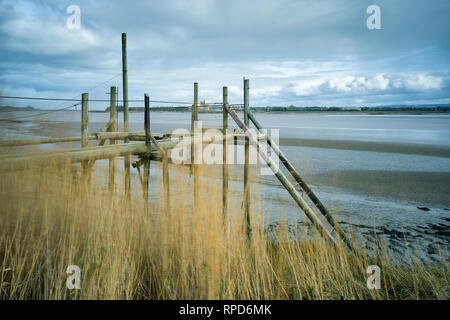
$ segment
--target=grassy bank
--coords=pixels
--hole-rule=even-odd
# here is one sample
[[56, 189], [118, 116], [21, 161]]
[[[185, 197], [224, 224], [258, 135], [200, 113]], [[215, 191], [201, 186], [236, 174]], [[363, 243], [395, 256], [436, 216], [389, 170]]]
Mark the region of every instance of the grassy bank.
[[[230, 215], [222, 216], [220, 185], [200, 185], [201, 202], [194, 213], [191, 204], [192, 193], [188, 171], [183, 168], [171, 168], [171, 211], [165, 209], [160, 177], [153, 175], [154, 183], [150, 191], [154, 196], [147, 207], [142, 198], [142, 188], [137, 182], [132, 185], [132, 204], [127, 204], [123, 196], [122, 177], [116, 177], [116, 193], [107, 192], [107, 169], [98, 164], [90, 184], [81, 182], [78, 169], [62, 165], [0, 174], [0, 227], [0, 299], [342, 299], [449, 299], [449, 276], [447, 263], [426, 265], [411, 257], [409, 265], [400, 265], [389, 259], [385, 251], [380, 251], [379, 256], [353, 257], [344, 248], [333, 249], [317, 237], [309, 241], [289, 241], [288, 229], [280, 225], [277, 242], [269, 241], [264, 234], [262, 218], [258, 209], [261, 204], [255, 196], [252, 203], [253, 239], [249, 243], [246, 238], [241, 211], [240, 198], [230, 200]], [[381, 268], [381, 290], [368, 290], [366, 286], [366, 267], [374, 263]], [[81, 270], [81, 290], [68, 290], [66, 286], [68, 265], [78, 265]]]

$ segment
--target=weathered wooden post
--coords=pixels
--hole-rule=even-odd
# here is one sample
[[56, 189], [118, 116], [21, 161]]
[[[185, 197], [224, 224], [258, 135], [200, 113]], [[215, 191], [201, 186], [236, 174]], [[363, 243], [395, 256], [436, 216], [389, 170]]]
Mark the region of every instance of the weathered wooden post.
[[[145, 139], [145, 143], [147, 147], [149, 152], [151, 151], [150, 132], [150, 115], [149, 104], [150, 106], [149, 96], [145, 93], [144, 100], [145, 108], [144, 117]], [[146, 203], [148, 202], [149, 190], [149, 184], [150, 162], [150, 155], [147, 157], [149, 158], [144, 160], [143, 187], [144, 199]]]
[[166, 213], [170, 215], [170, 195], [169, 174], [169, 161], [168, 150], [166, 150], [166, 152], [162, 154], [163, 158], [162, 160], [163, 170], [163, 185], [164, 191], [165, 205]]
[[[244, 211], [246, 223], [246, 229], [247, 237], [251, 240], [251, 232], [250, 209], [250, 201], [249, 170], [249, 140], [248, 136], [245, 136], [245, 153], [244, 176]], [[244, 79], [244, 123], [248, 129], [249, 125], [249, 114], [248, 116], [249, 108], [249, 79]]]
[[144, 119], [145, 139], [145, 143], [149, 150], [150, 151], [151, 150], [150, 133], [150, 114], [149, 105], [150, 103], [148, 94], [145, 94], [144, 97], [144, 108], [145, 106], [144, 113]]
[[[228, 172], [227, 155], [227, 151], [228, 143], [227, 139], [223, 139], [223, 157], [222, 180], [222, 191], [223, 195], [222, 199], [223, 205], [223, 215], [224, 219], [227, 215], [228, 199]], [[228, 125], [228, 113], [225, 107], [228, 102], [228, 91], [227, 87], [223, 87], [223, 133], [224, 137], [227, 133]]]
[[[123, 103], [124, 125], [124, 132], [129, 132], [129, 126], [128, 103], [128, 85], [127, 64], [127, 60], [126, 37], [126, 33], [122, 33], [122, 63], [123, 97]], [[125, 193], [128, 200], [132, 199], [130, 193], [131, 188], [130, 171], [130, 165], [131, 159], [129, 154], [124, 157], [125, 177]], [[123, 143], [128, 143], [130, 139], [126, 138]]]
[[[116, 130], [116, 107], [117, 91], [117, 87], [112, 86], [110, 89], [110, 121], [112, 121], [112, 123], [108, 131], [111, 132], [115, 132]], [[114, 191], [115, 183], [115, 157], [111, 157], [109, 160], [109, 177], [108, 182], [109, 189], [112, 193]], [[110, 144], [116, 144], [115, 139], [110, 139]]]
[[[198, 107], [198, 84], [196, 81], [194, 84], [194, 102], [191, 109], [191, 139], [193, 139], [195, 130], [195, 123], [198, 119], [198, 113], [197, 115]], [[194, 161], [195, 158], [194, 153], [194, 144], [191, 144], [191, 171], [190, 169], [191, 174], [193, 173]]]
[[[149, 152], [150, 153], [152, 149], [151, 146], [151, 141], [152, 141], [161, 154], [162, 158], [163, 174], [163, 182], [165, 205], [166, 213], [170, 213], [170, 198], [169, 175], [169, 169], [168, 165], [169, 161], [168, 156], [168, 151], [161, 147], [154, 138], [151, 133], [150, 126], [150, 104], [149, 97], [146, 93], [144, 98], [145, 104], [145, 113], [144, 117], [145, 135], [145, 142]], [[144, 185], [144, 196], [146, 201], [148, 201], [149, 180], [150, 160], [150, 155], [149, 153], [148, 160], [144, 162], [144, 177], [143, 181]]]
[[[195, 160], [196, 143], [191, 143], [191, 166], [193, 175], [194, 183], [194, 209], [196, 209], [198, 204], [198, 167], [196, 163], [195, 164], [196, 158]], [[191, 129], [191, 139], [195, 138], [194, 137], [195, 131], [198, 119], [198, 84], [196, 81], [194, 84], [194, 102], [192, 110]]]
[[[82, 104], [81, 125], [81, 147], [83, 148], [88, 147], [88, 137], [89, 133], [88, 126], [88, 93], [83, 93], [82, 96]], [[88, 171], [88, 165], [89, 161], [85, 160], [86, 161], [82, 161], [82, 173], [83, 177], [87, 177]]]

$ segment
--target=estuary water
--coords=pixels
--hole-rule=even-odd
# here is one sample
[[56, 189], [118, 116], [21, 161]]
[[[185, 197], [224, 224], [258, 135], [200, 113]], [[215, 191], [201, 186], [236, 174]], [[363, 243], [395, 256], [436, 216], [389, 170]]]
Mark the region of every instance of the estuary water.
[[[336, 213], [343, 229], [354, 228], [366, 239], [377, 236], [386, 241], [391, 249], [403, 254], [405, 250], [418, 250], [421, 256], [433, 259], [442, 254], [447, 255], [450, 231], [450, 114], [379, 114], [339, 113], [254, 113], [259, 122], [268, 129], [278, 130], [281, 149], [330, 211]], [[0, 138], [4, 140], [45, 137], [55, 137], [80, 135], [80, 112], [63, 111], [36, 117], [30, 116], [41, 112], [15, 112], [0, 112]], [[254, 169], [252, 179], [263, 203], [262, 209], [267, 217], [267, 229], [277, 226], [280, 210], [288, 217], [294, 229], [305, 222], [299, 218], [299, 209], [274, 176], [262, 176]], [[151, 112], [151, 129], [157, 133], [168, 132], [181, 128], [190, 129], [190, 113], [176, 112]], [[222, 113], [201, 113], [199, 117], [204, 128], [220, 128], [222, 124]], [[89, 113], [90, 132], [97, 132], [109, 118], [108, 113]], [[143, 113], [130, 113], [130, 130], [143, 130]], [[242, 188], [240, 179], [232, 182], [237, 189]], [[230, 117], [230, 127], [235, 127]], [[47, 144], [44, 148], [55, 148]], [[118, 120], [122, 123], [121, 113]]]

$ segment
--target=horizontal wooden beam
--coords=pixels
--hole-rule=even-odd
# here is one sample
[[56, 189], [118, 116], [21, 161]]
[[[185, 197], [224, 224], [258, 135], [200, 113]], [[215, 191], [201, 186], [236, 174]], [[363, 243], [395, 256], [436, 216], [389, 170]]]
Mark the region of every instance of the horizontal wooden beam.
[[[124, 144], [118, 144], [102, 146], [97, 146], [82, 148], [41, 152], [36, 152], [32, 154], [23, 153], [15, 157], [0, 157], [0, 172], [23, 169], [33, 165], [44, 166], [52, 163], [63, 162], [75, 163], [87, 160], [93, 160], [104, 159], [119, 156], [123, 156], [132, 154], [139, 155], [149, 155], [149, 150], [144, 143], [128, 143]], [[194, 137], [192, 140], [190, 136], [185, 136], [182, 140], [174, 138], [158, 140], [158, 146], [164, 149], [171, 149], [175, 147], [181, 147], [188, 146], [195, 142], [206, 143], [220, 142], [225, 139], [233, 139], [234, 134], [227, 135]], [[158, 150], [152, 143], [151, 152]]]
[[[16, 140], [0, 141], [0, 147], [10, 147], [31, 145], [46, 144], [60, 143], [69, 142], [76, 142], [80, 141], [81, 137], [79, 136], [70, 136], [72, 137], [50, 138], [30, 139]], [[92, 135], [88, 136], [88, 140], [105, 140], [109, 139], [122, 140], [129, 139], [133, 141], [145, 141], [145, 131], [136, 131], [134, 132], [105, 132], [93, 133]], [[237, 137], [242, 137], [246, 135], [239, 130], [234, 130], [233, 134]], [[156, 139], [160, 139], [168, 135], [156, 134], [152, 134]], [[209, 130], [205, 128], [203, 131]]]
[[[48, 144], [68, 142], [76, 142], [80, 141], [81, 137], [79, 136], [71, 136], [73, 137], [50, 138], [32, 139], [16, 140], [0, 141], [0, 147], [5, 147], [24, 146], [29, 145]], [[101, 140], [108, 139], [123, 140], [130, 137], [138, 137], [144, 135], [144, 131], [137, 131], [135, 132], [103, 132], [95, 133], [89, 136], [88, 135], [88, 140]], [[160, 134], [155, 136], [159, 139]]]
[[[75, 136], [71, 137], [53, 138], [29, 139], [19, 140], [0, 141], [0, 147], [4, 147], [21, 146], [29, 145], [46, 144], [51, 143], [72, 142], [76, 142], [80, 141], [81, 137], [79, 136]], [[95, 140], [97, 139], [95, 135], [90, 135], [92, 136], [88, 136], [88, 140]]]

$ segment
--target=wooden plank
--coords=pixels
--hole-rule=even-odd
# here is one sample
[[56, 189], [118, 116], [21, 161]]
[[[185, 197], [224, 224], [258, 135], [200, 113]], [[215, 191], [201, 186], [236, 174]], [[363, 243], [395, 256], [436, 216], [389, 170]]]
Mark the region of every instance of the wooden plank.
[[[131, 138], [138, 137], [141, 141], [144, 137], [144, 131], [137, 131], [133, 132], [126, 133], [122, 132], [110, 133], [94, 133], [93, 135], [89, 136], [89, 140], [105, 140], [109, 139], [122, 140], [127, 136]], [[8, 153], [0, 155], [0, 159], [11, 158], [19, 158], [24, 156], [31, 157], [35, 155], [39, 156], [40, 154], [51, 152], [52, 154], [69, 152], [76, 149], [61, 149], [63, 150], [41, 151], [28, 151], [12, 153]], [[62, 142], [78, 141], [82, 140], [80, 135], [76, 137], [70, 137], [71, 139], [67, 141]], [[89, 146], [84, 148], [84, 150], [94, 149], [98, 146]]]
[[[74, 136], [70, 137], [52, 138], [29, 139], [18, 140], [0, 141], [0, 147], [7, 147], [24, 146], [28, 145], [47, 144], [59, 143], [80, 141], [81, 140], [81, 136]], [[89, 140], [96, 140], [97, 136], [91, 135], [86, 138]]]
[[[117, 140], [123, 140], [127, 139], [131, 141], [145, 141], [145, 131], [137, 131], [133, 132], [102, 132], [94, 133], [88, 136], [87, 140], [98, 140], [104, 143], [100, 143], [100, 145], [104, 145], [105, 142], [112, 139]], [[11, 147], [31, 145], [46, 144], [62, 143], [69, 142], [76, 142], [81, 141], [81, 136], [70, 136], [72, 137], [50, 138], [30, 139], [18, 140], [14, 140], [0, 141], [0, 147]], [[163, 134], [154, 134], [153, 132], [152, 136], [156, 139], [161, 139], [163, 136]], [[245, 134], [237, 131], [234, 135], [237, 137], [241, 136], [245, 136]], [[4, 154], [0, 156], [1, 157], [12, 155], [16, 156], [18, 153], [10, 154]], [[209, 129], [208, 128], [204, 128], [204, 131]]]
[[[0, 158], [0, 171], [3, 172], [10, 170], [16, 170], [25, 169], [32, 165], [46, 165], [53, 162], [66, 161], [73, 163], [90, 160], [107, 159], [114, 156], [123, 156], [132, 154], [139, 155], [149, 155], [148, 149], [145, 143], [129, 143], [127, 144], [121, 144], [101, 146], [96, 146], [53, 151], [38, 152], [31, 155], [24, 153], [20, 156], [16, 157], [4, 157]], [[166, 150], [177, 147], [188, 147], [193, 143], [202, 143], [221, 142], [221, 139], [232, 139], [234, 136], [230, 134], [225, 136], [215, 137], [199, 137], [192, 139], [188, 136], [182, 140], [176, 139], [166, 139], [158, 141], [157, 145], [152, 145], [151, 152]]]

